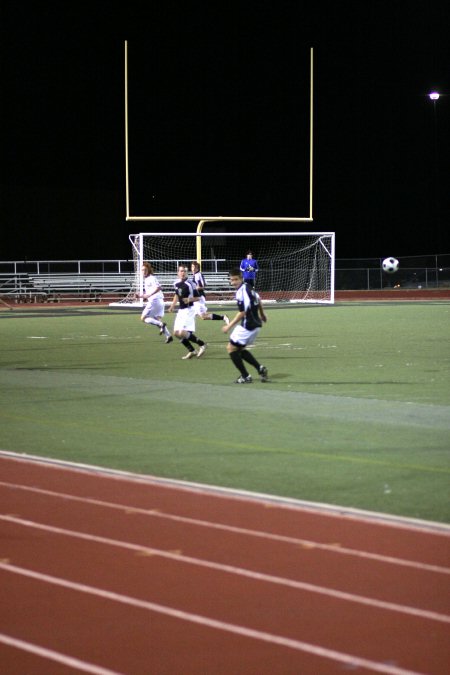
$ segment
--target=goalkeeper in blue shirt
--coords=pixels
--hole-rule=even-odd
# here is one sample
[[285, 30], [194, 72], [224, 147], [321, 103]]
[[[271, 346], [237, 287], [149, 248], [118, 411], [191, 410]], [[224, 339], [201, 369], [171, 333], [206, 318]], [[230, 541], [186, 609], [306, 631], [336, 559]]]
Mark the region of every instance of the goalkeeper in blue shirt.
[[254, 287], [256, 282], [256, 274], [259, 269], [257, 260], [253, 258], [253, 254], [252, 251], [248, 251], [245, 258], [241, 261], [240, 265], [240, 269], [242, 273], [244, 282]]

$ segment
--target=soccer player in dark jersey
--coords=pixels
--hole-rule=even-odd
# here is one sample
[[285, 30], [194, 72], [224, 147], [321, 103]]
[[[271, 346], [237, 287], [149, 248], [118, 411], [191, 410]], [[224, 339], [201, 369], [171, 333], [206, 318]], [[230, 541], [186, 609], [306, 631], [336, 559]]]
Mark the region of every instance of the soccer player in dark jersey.
[[192, 281], [199, 295], [199, 301], [195, 305], [196, 314], [203, 320], [220, 320], [227, 324], [229, 321], [228, 315], [224, 314], [209, 313], [206, 304], [205, 289], [206, 285], [206, 281], [200, 269], [200, 265], [197, 260], [191, 262]]
[[[187, 269], [184, 265], [180, 265], [177, 272], [178, 280], [174, 285], [175, 293], [171, 304], [167, 311], [173, 312], [177, 303], [180, 305], [175, 319], [173, 333], [188, 350], [187, 354], [181, 358], [185, 360], [195, 357], [199, 358], [206, 352], [207, 344], [195, 335], [195, 311], [193, 303], [198, 301], [198, 294], [191, 282], [188, 279]], [[197, 352], [193, 346], [192, 342], [200, 346]]]
[[235, 366], [240, 372], [240, 376], [235, 382], [239, 384], [252, 383], [252, 376], [248, 373], [244, 361], [256, 369], [262, 382], [268, 382], [268, 369], [258, 362], [251, 352], [245, 348], [253, 344], [261, 329], [262, 323], [267, 321], [267, 317], [262, 306], [261, 299], [252, 286], [244, 281], [240, 269], [233, 269], [230, 273], [230, 283], [236, 290], [236, 300], [238, 307], [238, 312], [228, 325], [223, 326], [222, 330], [225, 334], [232, 330], [227, 347], [228, 353]]

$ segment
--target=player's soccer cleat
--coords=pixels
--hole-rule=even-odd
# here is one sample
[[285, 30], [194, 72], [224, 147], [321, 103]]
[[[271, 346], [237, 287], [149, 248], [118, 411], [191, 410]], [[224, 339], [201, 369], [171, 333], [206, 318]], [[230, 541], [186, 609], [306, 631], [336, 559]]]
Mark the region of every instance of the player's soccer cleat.
[[223, 315], [223, 320], [226, 325], [229, 325], [230, 324], [230, 320], [228, 316], [227, 315]]
[[166, 325], [164, 322], [160, 328], [159, 333], [161, 336], [164, 332], [166, 327]]
[[182, 357], [183, 360], [187, 360], [192, 358], [196, 356], [197, 354], [198, 353], [194, 350], [195, 351], [189, 351], [186, 355]]
[[170, 335], [166, 337], [165, 343], [168, 344], [172, 342], [173, 342], [173, 337]]
[[252, 376], [250, 375], [246, 376], [248, 377], [243, 377], [242, 374], [235, 382], [235, 383], [240, 384], [252, 383]]
[[268, 380], [268, 371], [266, 367], [262, 365], [261, 365], [259, 369], [259, 373], [261, 381], [262, 382], [267, 382]]
[[200, 358], [205, 352], [207, 347], [206, 343], [199, 348], [197, 355], [197, 358]]

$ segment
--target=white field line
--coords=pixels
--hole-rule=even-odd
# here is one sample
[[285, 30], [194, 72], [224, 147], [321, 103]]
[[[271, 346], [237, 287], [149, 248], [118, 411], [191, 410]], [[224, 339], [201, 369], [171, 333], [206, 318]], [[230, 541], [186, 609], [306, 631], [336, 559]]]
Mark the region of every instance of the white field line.
[[421, 618], [450, 624], [450, 616], [439, 613], [375, 599], [355, 594], [328, 588], [305, 582], [285, 578], [258, 572], [230, 565], [200, 559], [190, 556], [112, 539], [34, 522], [12, 516], [0, 515], [0, 520], [31, 528], [42, 530], [56, 534], [96, 543], [134, 551], [140, 554], [159, 557], [187, 564], [245, 577], [254, 580], [278, 585], [306, 592], [314, 593], [387, 611], [392, 611]]
[[11, 565], [0, 563], [0, 569], [10, 573], [22, 575], [42, 582], [59, 586], [65, 588], [149, 611], [159, 613], [180, 620], [202, 625], [208, 628], [227, 632], [308, 653], [342, 663], [353, 668], [359, 667], [390, 675], [420, 675], [411, 671], [329, 649], [301, 641], [217, 620], [207, 617], [147, 601], [93, 587]]
[[42, 658], [57, 662], [80, 671], [86, 672], [95, 675], [121, 675], [120, 673], [91, 664], [74, 657], [68, 656], [47, 648], [1, 633], [0, 634], [0, 643], [4, 644], [22, 651], [26, 651]]
[[446, 537], [450, 536], [450, 524], [428, 521], [389, 514], [366, 511], [354, 508], [316, 502], [310, 502], [297, 499], [204, 484], [128, 472], [87, 464], [71, 462], [47, 457], [28, 455], [0, 449], [0, 458], [17, 462], [21, 462], [73, 473], [78, 473], [143, 485], [154, 485], [161, 488], [178, 491], [183, 491], [196, 494], [208, 495], [226, 500], [241, 501], [300, 512], [305, 512], [341, 520], [352, 520], [373, 525], [392, 527]]
[[450, 568], [407, 560], [399, 558], [328, 544], [261, 531], [249, 529], [181, 516], [164, 513], [156, 509], [145, 509], [127, 505], [108, 502], [91, 498], [83, 497], [27, 486], [0, 481], [0, 486], [32, 492], [69, 501], [74, 501], [101, 507], [119, 510], [126, 513], [136, 513], [147, 516], [169, 520], [186, 524], [229, 532], [242, 535], [291, 544], [311, 549], [315, 548], [342, 555], [346, 555], [368, 559], [388, 564], [400, 565], [424, 571], [446, 574], [450, 574]]

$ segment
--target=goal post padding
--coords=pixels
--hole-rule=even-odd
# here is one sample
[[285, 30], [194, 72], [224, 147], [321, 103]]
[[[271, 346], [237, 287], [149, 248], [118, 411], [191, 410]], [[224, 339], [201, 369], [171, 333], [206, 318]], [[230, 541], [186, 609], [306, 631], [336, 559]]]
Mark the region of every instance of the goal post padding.
[[161, 283], [167, 301], [172, 299], [173, 285], [177, 279], [177, 269], [180, 264], [186, 265], [190, 275], [190, 263], [197, 259], [207, 282], [206, 290], [207, 300], [220, 304], [233, 301], [234, 293], [228, 282], [228, 273], [239, 265], [249, 249], [258, 262], [259, 270], [256, 277], [256, 289], [265, 302], [314, 303], [334, 303], [334, 287], [335, 235], [331, 232], [278, 232], [230, 233], [141, 233], [129, 235], [133, 253], [135, 276], [135, 283], [129, 294], [119, 303], [111, 304], [142, 306], [143, 302], [135, 297], [142, 292], [141, 266], [145, 260], [151, 263]]

